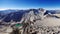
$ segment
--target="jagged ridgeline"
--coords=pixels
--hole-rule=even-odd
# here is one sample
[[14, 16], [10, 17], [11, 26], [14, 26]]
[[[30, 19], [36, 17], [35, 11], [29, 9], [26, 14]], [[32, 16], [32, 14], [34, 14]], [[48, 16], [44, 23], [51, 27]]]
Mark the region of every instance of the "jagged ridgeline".
[[[28, 34], [28, 33], [32, 33], [35, 34], [36, 32], [38, 32], [38, 34], [41, 34], [44, 33], [44, 34], [47, 34], [47, 33], [52, 33], [52, 31], [55, 33], [55, 32], [57, 33], [60, 32], [59, 28], [56, 28], [60, 26], [60, 17], [57, 16], [55, 16], [59, 14], [59, 10], [46, 10], [41, 8], [40, 9], [29, 9], [29, 10], [3, 10], [3, 11], [0, 11], [0, 24], [1, 26], [0, 27], [2, 27], [2, 25], [1, 24], [5, 25], [4, 27], [5, 29], [4, 30], [2, 30], [3, 28], [0, 29], [2, 31], [5, 32], [5, 31], [12, 34], [16, 34], [19, 33], [21, 30], [23, 34], [26, 34], [27, 33]], [[55, 26], [56, 30], [54, 29], [54, 26]], [[7, 27], [6, 29], [5, 27]], [[9, 30], [11, 30], [10, 32]], [[4, 24], [7, 24], [7, 25]], [[52, 26], [50, 27], [50, 26]], [[8, 25], [8, 26], [7, 25]], [[31, 32], [30, 32], [31, 31]], [[33, 32], [34, 32], [34, 33]]]
[[[21, 20], [23, 14], [30, 12], [30, 10], [32, 10], [32, 9], [25, 10], [14, 10], [8, 9], [10, 10], [4, 10], [0, 11], [0, 19], [4, 18], [3, 21], [8, 22], [12, 21], [10, 20], [16, 21], [16, 22]], [[53, 14], [58, 13], [60, 13], [58, 10], [45, 10], [48, 11], [44, 14], [47, 14], [49, 12]], [[38, 10], [39, 9], [33, 9], [34, 12], [35, 15], [39, 13]], [[40, 9], [42, 9], [41, 7]]]

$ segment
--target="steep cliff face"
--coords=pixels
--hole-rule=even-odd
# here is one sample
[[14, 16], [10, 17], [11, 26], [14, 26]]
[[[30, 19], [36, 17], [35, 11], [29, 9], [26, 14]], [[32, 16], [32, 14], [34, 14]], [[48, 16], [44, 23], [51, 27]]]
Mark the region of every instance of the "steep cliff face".
[[[3, 11], [0, 11], [0, 19], [1, 19], [7, 15], [8, 15], [3, 21], [5, 21], [5, 22], [10, 22], [11, 20], [13, 20], [17, 22], [17, 21], [20, 21], [22, 17], [23, 14], [25, 14], [25, 13], [29, 13], [31, 9], [28, 10], [3, 10]], [[46, 9], [42, 9], [41, 7], [40, 10], [39, 9], [33, 9], [33, 12], [36, 18], [38, 18], [38, 19], [40, 18], [41, 19], [43, 15], [43, 12], [45, 16], [46, 14], [51, 13], [51, 14], [54, 14], [58, 12], [59, 13], [59, 11], [56, 10], [46, 10], [46, 12], [44, 10]], [[42, 16], [40, 12], [42, 11]], [[37, 16], [39, 16], [37, 17]], [[44, 12], [43, 11], [44, 11]], [[44, 12], [45, 12], [45, 13]], [[32, 13], [31, 14], [32, 14]], [[36, 16], [37, 15], [37, 16]], [[41, 17], [41, 18], [40, 17]]]
[[[13, 26], [16, 23], [17, 24], [17, 22], [14, 23], [13, 19], [16, 19], [18, 21], [18, 20], [21, 20], [19, 23], [30, 23], [30, 22], [33, 22], [34, 24], [33, 26], [36, 26], [36, 27], [32, 27], [35, 28], [41, 32], [39, 34], [42, 32], [43, 33], [45, 34], [48, 33], [49, 31], [51, 32], [49, 28], [51, 27], [54, 27], [54, 26], [60, 26], [60, 18], [55, 18], [55, 16], [52, 15], [53, 14], [47, 13], [47, 14], [49, 14], [49, 15], [47, 15], [48, 17], [45, 16], [46, 15], [44, 9], [37, 10], [38, 12], [35, 12], [34, 10], [30, 10], [29, 12], [28, 11], [26, 12], [23, 11], [23, 12], [14, 12], [14, 13], [11, 13], [6, 15], [6, 18], [3, 18], [2, 20], [4, 19], [12, 19], [12, 22], [11, 22]], [[8, 31], [8, 32], [11, 32], [12, 30], [11, 28], [9, 28], [6, 30], [6, 33]], [[60, 30], [57, 29], [59, 32]], [[18, 33], [18, 30], [17, 30], [17, 33]], [[9, 31], [11, 29], [11, 31]], [[16, 33], [14, 32], [14, 34]], [[7, 18], [7, 17], [9, 17]], [[14, 17], [12, 18], [12, 17]], [[35, 20], [35, 22], [34, 21]], [[39, 28], [41, 28], [39, 29]], [[45, 15], [44, 15], [45, 14]], [[57, 14], [58, 15], [58, 14]], [[23, 15], [23, 16], [22, 16]], [[52, 15], [52, 16], [51, 15]], [[20, 19], [21, 18], [21, 19]], [[18, 19], [18, 20], [17, 19]], [[4, 22], [5, 23], [5, 22]], [[26, 25], [26, 24], [25, 25]], [[38, 28], [38, 29], [37, 28]], [[52, 28], [53, 29], [53, 28]], [[45, 32], [44, 32], [45, 31]]]
[[32, 23], [35, 18], [34, 19], [35, 14], [34, 16], [34, 11], [30, 11], [29, 13], [25, 13], [22, 17], [21, 22], [25, 21], [24, 22], [26, 23], [31, 21]]
[[[35, 15], [34, 11], [30, 11], [29, 13], [23, 15], [26, 15], [24, 16], [26, 22], [30, 22], [28, 20], [32, 21], [32, 23], [34, 19], [35, 20], [37, 21], [33, 23], [35, 23], [35, 25], [39, 25], [48, 26], [59, 26], [60, 24], [60, 20], [59, 22], [60, 19], [55, 17], [55, 16], [51, 14], [53, 16], [45, 17], [49, 15], [44, 15], [45, 12], [44, 12], [40, 10], [38, 11], [39, 13]], [[23, 22], [24, 20], [24, 19], [22, 20]], [[41, 21], [41, 19], [42, 19], [42, 20]]]

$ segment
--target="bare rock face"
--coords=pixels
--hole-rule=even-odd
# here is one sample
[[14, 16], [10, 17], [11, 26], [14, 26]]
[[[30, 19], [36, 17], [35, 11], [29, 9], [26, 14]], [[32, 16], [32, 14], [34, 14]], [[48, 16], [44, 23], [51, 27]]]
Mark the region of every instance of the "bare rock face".
[[14, 30], [10, 27], [7, 27], [7, 28], [6, 32], [10, 33]]
[[10, 27], [4, 26], [3, 25], [1, 29], [0, 27], [0, 34], [9, 34], [14, 30]]
[[[28, 14], [26, 14], [24, 18], [26, 18], [25, 20], [24, 19], [22, 21], [24, 21], [29, 23], [29, 21], [32, 21], [33, 22], [33, 20], [37, 20], [34, 22], [34, 25], [32, 25], [39, 29], [39, 34], [57, 34], [58, 32], [60, 32], [60, 28], [58, 28], [60, 26], [60, 19], [59, 18], [52, 17], [50, 16], [50, 17], [46, 17], [44, 16], [44, 13], [45, 12], [44, 9], [41, 9], [39, 10], [39, 14], [35, 15], [34, 14], [33, 11], [29, 12]], [[28, 21], [28, 20], [30, 20]], [[39, 28], [38, 28], [39, 27]], [[39, 29], [40, 28], [40, 29]]]
[[[22, 17], [22, 19], [20, 23], [29, 23], [29, 25], [27, 25], [28, 27], [25, 28], [26, 31], [28, 28], [30, 29], [29, 27], [33, 28], [31, 30], [33, 30], [35, 32], [31, 34], [60, 34], [60, 19], [59, 18], [52, 17], [50, 16], [50, 17], [46, 17], [44, 15], [45, 10], [44, 9], [39, 9], [38, 11], [39, 11], [39, 14], [35, 15], [33, 10], [28, 13], [24, 14], [24, 16]], [[20, 28], [16, 28], [14, 29], [12, 27], [7, 27], [6, 26], [4, 28], [1, 29], [0, 30], [1, 33], [0, 34], [23, 34], [23, 32], [24, 30], [23, 29], [22, 30], [19, 30]], [[32, 24], [30, 25], [30, 22], [33, 22], [34, 24]], [[15, 24], [15, 23], [12, 23], [11, 25]], [[1, 31], [3, 31], [2, 33]], [[38, 31], [38, 33], [36, 31]], [[25, 34], [26, 32], [24, 33]], [[34, 20], [35, 20], [35, 21]], [[13, 22], [13, 21], [12, 21]], [[24, 27], [23, 27], [24, 28]], [[26, 29], [27, 28], [27, 29]]]
[[60, 19], [54, 18], [49, 18], [51, 17], [47, 18], [46, 18], [42, 20], [38, 20], [35, 22], [37, 26], [38, 25], [49, 26], [60, 26]]

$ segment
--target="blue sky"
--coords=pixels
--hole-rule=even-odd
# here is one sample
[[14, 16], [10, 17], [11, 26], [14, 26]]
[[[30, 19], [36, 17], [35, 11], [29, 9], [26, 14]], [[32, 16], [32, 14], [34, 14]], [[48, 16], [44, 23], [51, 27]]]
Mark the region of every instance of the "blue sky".
[[24, 9], [35, 8], [39, 8], [52, 9], [60, 9], [60, 0], [0, 0], [0, 9]]

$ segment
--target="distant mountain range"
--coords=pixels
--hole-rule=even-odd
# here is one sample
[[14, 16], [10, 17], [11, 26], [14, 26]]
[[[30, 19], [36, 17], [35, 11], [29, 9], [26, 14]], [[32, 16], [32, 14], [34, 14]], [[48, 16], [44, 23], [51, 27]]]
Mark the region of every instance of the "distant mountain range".
[[[11, 20], [14, 20], [14, 21], [20, 21], [21, 20], [23, 14], [28, 13], [31, 9], [28, 10], [11, 10], [10, 8], [9, 10], [2, 10], [2, 11], [0, 11], [0, 19], [4, 18], [3, 21], [5, 21], [5, 22], [10, 22]], [[60, 14], [60, 10], [46, 10], [47, 12], [45, 14], [51, 13], [51, 14]], [[33, 9], [33, 10], [35, 14], [38, 14], [39, 12], [38, 12], [38, 9]], [[5, 17], [5, 18], [4, 17]]]

